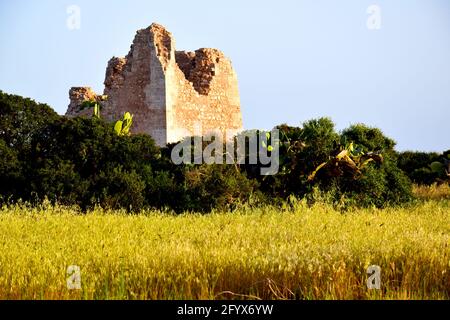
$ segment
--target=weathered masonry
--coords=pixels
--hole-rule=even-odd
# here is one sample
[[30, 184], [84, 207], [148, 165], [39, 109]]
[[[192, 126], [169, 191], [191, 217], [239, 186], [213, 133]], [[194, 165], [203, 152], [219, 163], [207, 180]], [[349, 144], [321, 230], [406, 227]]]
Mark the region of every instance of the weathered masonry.
[[125, 58], [113, 57], [109, 62], [106, 70], [104, 95], [108, 97], [105, 101], [88, 87], [74, 87], [70, 89], [70, 103], [66, 115], [71, 117], [78, 116], [91, 116], [92, 110], [83, 109], [81, 105], [86, 100], [96, 100], [102, 105], [102, 118], [111, 121], [117, 120], [127, 111], [134, 115], [132, 133], [149, 133], [159, 145], [175, 142], [200, 129], [202, 135], [219, 131], [224, 135], [227, 130], [236, 131], [242, 130], [242, 121], [237, 77], [230, 62], [220, 50], [203, 48], [194, 52], [176, 51], [174, 38], [165, 28], [157, 24], [153, 24], [149, 27], [138, 31], [128, 54]]

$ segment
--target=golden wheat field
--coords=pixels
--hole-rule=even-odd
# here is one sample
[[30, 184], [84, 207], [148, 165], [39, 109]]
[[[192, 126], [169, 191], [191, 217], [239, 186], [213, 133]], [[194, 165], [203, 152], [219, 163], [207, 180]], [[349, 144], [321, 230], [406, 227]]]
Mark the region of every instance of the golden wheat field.
[[[83, 215], [75, 209], [47, 205], [35, 209], [19, 205], [0, 209], [0, 299], [338, 299], [450, 299], [450, 201], [437, 201], [423, 201], [405, 208], [355, 210], [341, 213], [326, 205], [307, 206], [302, 200], [285, 209], [264, 208], [256, 209], [242, 209], [234, 213], [202, 215], [189, 214], [178, 216], [155, 212], [145, 212], [140, 215], [128, 215], [122, 212], [109, 212], [98, 209]], [[381, 290], [367, 290], [367, 268], [371, 265], [381, 266]], [[72, 265], [79, 266], [81, 289], [69, 289], [67, 285], [67, 268]]]

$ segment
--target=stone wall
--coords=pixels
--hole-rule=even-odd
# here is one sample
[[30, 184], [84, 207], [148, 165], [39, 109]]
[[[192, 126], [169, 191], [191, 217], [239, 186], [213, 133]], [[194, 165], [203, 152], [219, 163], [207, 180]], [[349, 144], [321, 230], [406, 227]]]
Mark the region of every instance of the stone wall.
[[138, 31], [128, 54], [125, 58], [112, 58], [109, 62], [106, 70], [104, 95], [108, 96], [107, 101], [102, 101], [90, 88], [80, 87], [70, 89], [70, 103], [66, 116], [90, 116], [89, 110], [80, 110], [81, 103], [85, 100], [94, 99], [99, 101], [102, 106], [102, 117], [109, 121], [118, 120], [124, 112], [128, 111], [134, 114], [132, 133], [147, 133], [153, 136], [158, 145], [163, 145], [180, 140], [187, 135], [194, 135], [194, 128], [200, 129], [202, 136], [217, 130], [224, 134], [227, 130], [238, 131], [242, 130], [242, 122], [237, 78], [230, 61], [217, 49], [200, 49], [194, 52], [175, 51], [175, 42], [171, 34], [160, 25], [152, 24], [149, 28]]

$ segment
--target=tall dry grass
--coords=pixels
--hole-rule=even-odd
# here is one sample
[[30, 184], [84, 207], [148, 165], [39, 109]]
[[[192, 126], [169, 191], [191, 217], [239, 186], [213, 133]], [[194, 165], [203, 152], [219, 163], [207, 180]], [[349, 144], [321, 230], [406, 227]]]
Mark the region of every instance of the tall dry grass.
[[[84, 216], [72, 208], [54, 207], [28, 208], [21, 206], [5, 207], [0, 210], [0, 299], [398, 299], [448, 299], [450, 295], [450, 206], [448, 201], [428, 201], [406, 208], [352, 210], [344, 214], [326, 205], [316, 205], [310, 208], [303, 202], [296, 202], [293, 208], [280, 210], [268, 207], [257, 209], [243, 209], [232, 214], [190, 215], [174, 216], [153, 211], [131, 216], [121, 212], [107, 212], [98, 209]], [[366, 284], [368, 265], [379, 265], [381, 269], [381, 290], [368, 290]], [[81, 269], [81, 290], [68, 290], [66, 269], [70, 265], [78, 265]]]
[[434, 184], [430, 186], [418, 185], [414, 185], [413, 188], [413, 192], [416, 197], [422, 200], [450, 200], [450, 185], [445, 183], [444, 184], [437, 185], [439, 184]]

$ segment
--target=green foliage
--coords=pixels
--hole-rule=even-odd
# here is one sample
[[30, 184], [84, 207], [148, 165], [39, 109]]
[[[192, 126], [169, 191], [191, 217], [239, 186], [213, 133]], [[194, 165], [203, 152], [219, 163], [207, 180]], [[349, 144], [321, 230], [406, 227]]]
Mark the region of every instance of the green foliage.
[[409, 177], [413, 181], [418, 184], [429, 185], [436, 183], [441, 183], [450, 181], [450, 158], [448, 158], [450, 151], [447, 151], [441, 154], [433, 152], [428, 153], [422, 152], [417, 152], [408, 151], [397, 154], [398, 161], [398, 165]]
[[138, 212], [142, 210], [144, 206], [145, 200], [144, 196], [145, 184], [142, 180], [141, 176], [134, 171], [128, 171], [119, 165], [119, 166], [105, 170], [100, 172], [91, 191], [91, 195], [94, 195], [94, 199], [104, 208], [117, 209], [124, 208], [131, 212]]
[[125, 136], [130, 134], [130, 129], [132, 125], [132, 123], [133, 115], [132, 115], [128, 112], [126, 112], [123, 117], [122, 120], [118, 120], [115, 124], [114, 126], [114, 130], [118, 136]]
[[201, 165], [186, 170], [185, 177], [185, 191], [187, 195], [187, 209], [199, 212], [207, 212], [213, 209], [227, 210], [236, 208], [240, 204], [247, 202], [252, 194], [257, 190], [257, 182], [249, 179], [232, 165]]
[[100, 119], [100, 108], [99, 104], [95, 104], [93, 111], [93, 117], [95, 117], [99, 119]]
[[92, 116], [99, 119], [101, 118], [100, 112], [102, 108], [100, 101], [106, 101], [108, 97], [107, 95], [97, 96], [97, 100], [91, 99], [93, 100], [85, 100], [81, 105], [80, 110], [89, 109], [93, 108], [92, 109]]
[[0, 91], [0, 139], [4, 141], [8, 147], [12, 148], [18, 152], [24, 151], [29, 148], [29, 145], [33, 135], [40, 131], [43, 127], [59, 118], [59, 116], [48, 105], [37, 103], [33, 100], [15, 95], [10, 95]]
[[448, 160], [450, 160], [450, 150], [446, 150], [448, 151], [443, 152], [442, 157]]
[[154, 208], [171, 209], [177, 212], [183, 212], [186, 208], [186, 195], [184, 185], [179, 181], [177, 179], [173, 172], [165, 171], [157, 171], [148, 177], [146, 184], [146, 188], [145, 192], [147, 200], [147, 205]]
[[431, 172], [439, 174], [442, 172], [444, 172], [445, 168], [444, 164], [440, 162], [436, 161], [434, 162], [433, 162], [428, 166], [431, 168]]
[[[313, 171], [320, 165], [328, 160], [338, 145], [340, 137], [334, 128], [334, 124], [329, 118], [322, 118], [315, 120], [311, 120], [304, 123], [302, 127], [292, 127], [285, 125], [281, 125], [276, 128], [280, 131], [278, 145], [279, 143], [279, 171], [278, 175], [261, 177], [260, 174], [260, 166], [256, 165], [244, 165], [243, 168], [247, 172], [248, 176], [259, 181], [261, 191], [269, 195], [273, 198], [286, 198], [292, 195], [303, 196], [311, 191], [312, 185], [308, 182], [308, 178]], [[257, 135], [266, 135], [266, 132], [256, 132]]]
[[437, 153], [416, 152], [410, 151], [406, 151], [398, 154], [398, 166], [405, 172], [409, 175], [417, 169], [427, 167], [431, 163], [439, 159], [439, 154]]
[[412, 200], [412, 186], [410, 181], [406, 175], [397, 167], [395, 162], [387, 157], [380, 166], [368, 166], [365, 170], [363, 175], [359, 179], [339, 184], [342, 186], [339, 195], [349, 199], [353, 199], [356, 205], [364, 207], [370, 206], [374, 206], [382, 208], [391, 205], [397, 205]]
[[29, 186], [30, 181], [27, 175], [28, 168], [31, 162], [28, 156], [31, 146], [31, 142], [34, 136], [40, 133], [42, 129], [58, 119], [59, 117], [48, 105], [37, 103], [33, 100], [16, 95], [11, 95], [0, 91], [0, 194], [0, 198], [7, 200], [12, 200], [16, 198], [26, 198], [31, 191]]
[[36, 178], [31, 180], [31, 192], [35, 193], [41, 200], [46, 198], [53, 203], [58, 202], [65, 205], [71, 205], [76, 204], [83, 205], [83, 200], [89, 196], [89, 180], [82, 179], [81, 175], [76, 171], [74, 163], [70, 160], [64, 160], [48, 159], [45, 163], [45, 165], [39, 166], [32, 171]]
[[328, 118], [319, 118], [321, 119], [307, 121], [303, 125], [300, 138], [305, 144], [305, 148], [302, 150], [304, 158], [309, 160], [307, 164], [308, 170], [315, 167], [320, 164], [328, 160], [329, 156], [335, 151], [340, 139], [339, 135], [335, 130], [335, 124]]
[[351, 126], [343, 131], [341, 136], [343, 144], [347, 143], [352, 142], [362, 147], [362, 152], [375, 152], [380, 151], [385, 153], [389, 153], [393, 152], [395, 145], [395, 141], [385, 136], [380, 129], [376, 128], [369, 127], [363, 124], [357, 124]]
[[47, 106], [38, 104], [31, 100], [0, 93], [0, 177], [1, 181], [0, 196], [3, 201], [25, 200], [31, 201], [48, 199], [53, 202], [79, 206], [84, 210], [97, 205], [114, 209], [123, 208], [134, 213], [147, 207], [172, 209], [177, 212], [192, 211], [208, 212], [214, 209], [229, 210], [251, 201], [264, 202], [277, 204], [292, 197], [314, 199], [318, 190], [327, 196], [334, 204], [383, 207], [387, 205], [403, 203], [411, 199], [411, 182], [400, 168], [406, 168], [408, 176], [429, 181], [445, 178], [450, 168], [450, 151], [441, 156], [394, 153], [394, 141], [384, 136], [380, 130], [362, 125], [355, 125], [339, 133], [330, 119], [322, 118], [305, 122], [301, 127], [277, 126], [280, 132], [279, 139], [275, 140], [269, 132], [254, 130], [253, 139], [260, 141], [258, 148], [272, 154], [275, 150], [279, 151], [279, 173], [271, 176], [261, 176], [261, 164], [250, 164], [251, 152], [247, 149], [245, 164], [225, 165], [175, 165], [171, 160], [171, 152], [174, 145], [159, 149], [149, 135], [129, 135], [134, 116], [126, 112], [122, 119], [111, 125], [100, 119], [100, 106], [96, 101], [85, 102], [93, 107], [94, 118], [70, 118], [60, 117]]
[[363, 174], [363, 170], [372, 162], [383, 163], [383, 158], [381, 154], [372, 152], [364, 153], [360, 147], [355, 148], [354, 144], [350, 143], [348, 146], [342, 147], [341, 145], [341, 150], [335, 157], [331, 157], [328, 161], [321, 164], [308, 177], [308, 181], [313, 181], [316, 177], [319, 171], [327, 170], [329, 176], [334, 177], [338, 177], [346, 174], [356, 180]]
[[272, 197], [286, 199], [292, 195], [314, 199], [318, 189], [327, 194], [327, 198], [336, 204], [340, 204], [360, 206], [372, 206], [383, 207], [390, 204], [398, 204], [408, 201], [412, 198], [411, 183], [404, 173], [397, 166], [393, 153], [394, 141], [384, 136], [380, 130], [360, 125], [353, 126], [343, 131], [341, 135], [335, 131], [334, 125], [330, 119], [323, 118], [304, 123], [303, 127], [290, 127], [286, 125], [279, 126], [280, 134], [280, 171], [278, 175], [262, 178], [257, 175], [257, 166], [244, 166], [250, 177], [259, 180], [261, 190]]
[[[152, 173], [150, 164], [158, 158], [159, 150], [150, 137], [141, 135], [131, 136], [117, 136], [109, 125], [97, 119], [76, 118], [72, 119], [62, 118], [47, 127], [33, 141], [33, 147], [30, 156], [33, 164], [32, 171], [38, 172], [41, 178], [37, 179], [33, 188], [37, 190], [40, 197], [46, 196], [51, 200], [66, 201], [80, 205], [83, 209], [98, 203], [113, 208], [121, 206], [131, 210], [140, 210], [145, 202], [142, 194], [145, 188], [145, 182]], [[58, 169], [55, 174], [44, 175], [47, 172], [51, 173], [54, 168]], [[65, 164], [59, 171], [60, 164]]]
[[7, 146], [6, 142], [0, 138], [0, 177], [1, 181], [0, 186], [0, 196], [7, 199], [15, 194], [19, 194], [21, 186], [23, 186], [25, 182], [22, 178], [22, 169], [21, 164], [19, 160], [17, 151]]

